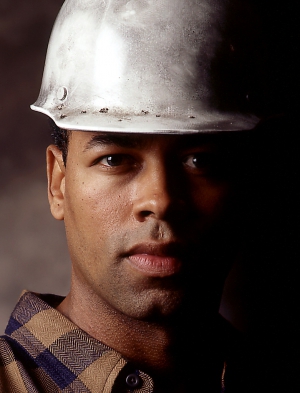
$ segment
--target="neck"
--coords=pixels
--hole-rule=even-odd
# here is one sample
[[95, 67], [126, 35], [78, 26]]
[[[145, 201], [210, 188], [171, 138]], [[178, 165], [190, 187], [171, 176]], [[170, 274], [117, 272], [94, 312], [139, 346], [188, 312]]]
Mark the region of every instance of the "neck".
[[[170, 320], [149, 321], [134, 319], [112, 309], [91, 291], [85, 292], [73, 286], [69, 294], [57, 309], [83, 330], [93, 337], [120, 353], [127, 359], [136, 364], [141, 369], [148, 373], [157, 380], [172, 380], [177, 387], [172, 387], [171, 392], [178, 392], [185, 391], [180, 388], [181, 384], [174, 376], [183, 375], [184, 363], [190, 363], [191, 356], [196, 353], [201, 353], [207, 367], [207, 357], [204, 349], [207, 345], [208, 336], [205, 332], [205, 327], [198, 322], [195, 315], [189, 319], [190, 312]], [[197, 364], [201, 363], [201, 360], [197, 360]], [[164, 392], [168, 392], [164, 387]]]
[[83, 330], [93, 337], [120, 353], [126, 358], [146, 369], [165, 371], [172, 370], [174, 366], [174, 348], [177, 342], [175, 328], [166, 323], [157, 323], [145, 321], [135, 320], [108, 308], [106, 304], [97, 299], [92, 301], [90, 295], [88, 298], [78, 295], [71, 290], [69, 294], [61, 304], [56, 308], [63, 314]]

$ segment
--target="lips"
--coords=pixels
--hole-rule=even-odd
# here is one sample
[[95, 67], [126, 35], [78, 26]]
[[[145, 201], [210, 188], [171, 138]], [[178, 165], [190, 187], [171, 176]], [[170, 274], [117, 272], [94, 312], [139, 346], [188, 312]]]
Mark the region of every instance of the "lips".
[[131, 267], [144, 275], [154, 277], [167, 277], [179, 273], [182, 267], [182, 262], [177, 244], [142, 244], [134, 247], [127, 253], [127, 259]]

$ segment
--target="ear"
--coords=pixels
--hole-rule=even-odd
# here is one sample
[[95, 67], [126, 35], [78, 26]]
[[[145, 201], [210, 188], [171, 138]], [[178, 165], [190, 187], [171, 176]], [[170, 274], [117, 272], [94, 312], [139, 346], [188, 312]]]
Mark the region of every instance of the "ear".
[[50, 145], [47, 149], [46, 157], [47, 163], [48, 192], [48, 198], [51, 212], [54, 218], [58, 220], [64, 220], [64, 206], [65, 184], [65, 167], [62, 156], [62, 152], [54, 145]]

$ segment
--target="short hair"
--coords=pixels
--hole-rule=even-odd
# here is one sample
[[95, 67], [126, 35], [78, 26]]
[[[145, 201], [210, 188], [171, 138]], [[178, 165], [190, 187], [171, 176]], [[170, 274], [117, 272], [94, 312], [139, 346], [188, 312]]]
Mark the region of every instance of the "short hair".
[[58, 127], [52, 119], [50, 119], [51, 135], [51, 136], [56, 147], [58, 147], [62, 154], [64, 164], [66, 167], [67, 160], [70, 131], [62, 128]]

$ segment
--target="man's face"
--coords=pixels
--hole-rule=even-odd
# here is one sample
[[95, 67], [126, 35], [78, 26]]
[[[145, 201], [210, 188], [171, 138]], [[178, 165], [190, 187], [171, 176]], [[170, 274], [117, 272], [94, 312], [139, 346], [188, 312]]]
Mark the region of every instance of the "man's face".
[[226, 245], [231, 233], [230, 223], [232, 188], [220, 146], [212, 141], [196, 136], [184, 136], [100, 133], [73, 131], [70, 136], [67, 164], [65, 168], [59, 158], [61, 172], [60, 179], [61, 201], [58, 214], [54, 215], [65, 220], [68, 243], [73, 267], [73, 284], [86, 293], [90, 293], [111, 310], [122, 313], [133, 318], [144, 319], [163, 318], [177, 313], [184, 304], [197, 304], [200, 308], [211, 307], [210, 300], [220, 293], [227, 268], [227, 256]]

